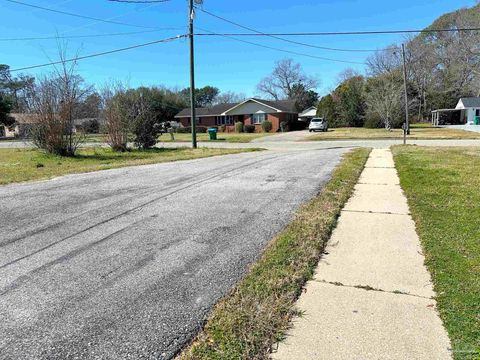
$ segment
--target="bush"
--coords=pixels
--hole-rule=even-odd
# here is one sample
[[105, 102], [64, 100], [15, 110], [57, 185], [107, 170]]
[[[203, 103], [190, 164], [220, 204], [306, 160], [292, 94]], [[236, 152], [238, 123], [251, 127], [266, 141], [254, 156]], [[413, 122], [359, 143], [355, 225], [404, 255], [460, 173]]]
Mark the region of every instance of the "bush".
[[268, 132], [267, 133], [271, 131], [273, 127], [271, 122], [267, 120], [265, 121], [263, 121], [261, 125], [264, 132]]
[[235, 132], [238, 133], [244, 132], [244, 124], [241, 122], [235, 122]]
[[382, 128], [383, 126], [383, 124], [380, 118], [371, 116], [369, 117], [367, 117], [364, 122], [364, 127], [367, 128], [373, 128], [371, 129], [378, 128]]
[[255, 131], [255, 125], [245, 125], [244, 127], [244, 131], [247, 133], [254, 133]]
[[219, 127], [219, 131], [221, 132], [225, 132], [226, 130], [226, 125], [222, 125], [220, 126]]
[[138, 117], [134, 124], [133, 132], [135, 136], [134, 142], [136, 147], [143, 149], [147, 149], [152, 147], [156, 145], [159, 134], [161, 130], [161, 124], [150, 118]]
[[98, 134], [100, 129], [100, 125], [98, 120], [96, 119], [91, 119], [89, 120], [88, 120], [81, 125], [81, 129], [86, 133], [91, 134]]

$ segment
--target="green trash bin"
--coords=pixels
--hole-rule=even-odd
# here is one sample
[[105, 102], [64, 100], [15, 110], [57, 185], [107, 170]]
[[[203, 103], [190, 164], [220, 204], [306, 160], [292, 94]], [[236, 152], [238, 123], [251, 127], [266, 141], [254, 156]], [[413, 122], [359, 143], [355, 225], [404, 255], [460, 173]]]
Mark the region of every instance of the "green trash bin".
[[217, 129], [215, 128], [210, 128], [207, 130], [209, 135], [210, 140], [217, 140]]
[[474, 121], [474, 125], [480, 125], [480, 116], [475, 116]]

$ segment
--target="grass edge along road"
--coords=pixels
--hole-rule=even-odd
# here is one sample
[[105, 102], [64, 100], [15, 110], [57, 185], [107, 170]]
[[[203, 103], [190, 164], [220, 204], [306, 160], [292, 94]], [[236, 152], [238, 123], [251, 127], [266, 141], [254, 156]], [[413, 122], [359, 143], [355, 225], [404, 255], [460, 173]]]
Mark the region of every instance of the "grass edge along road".
[[234, 154], [260, 150], [262, 149], [243, 149], [199, 148], [194, 150], [189, 148], [161, 149], [156, 148], [148, 150], [133, 150], [125, 152], [114, 152], [108, 148], [80, 148], [75, 157], [62, 157], [55, 155], [51, 155], [36, 149], [7, 149], [0, 149], [0, 185], [35, 180], [44, 180], [59, 176], [78, 173], [83, 173], [125, 167], [176, 161], [183, 160], [189, 160], [221, 155]]
[[424, 252], [426, 265], [432, 275], [439, 311], [452, 343], [454, 359], [480, 359], [480, 201], [480, 149], [463, 147], [453, 148], [433, 148], [410, 146], [406, 147], [396, 146], [392, 148], [402, 188], [407, 196], [409, 205]]
[[[403, 129], [393, 129], [390, 131], [380, 128], [376, 129], [364, 128], [333, 128], [324, 133], [317, 133], [307, 136], [303, 141], [348, 140], [399, 140], [403, 139]], [[443, 128], [439, 128], [428, 126], [422, 126], [418, 124], [414, 124], [411, 128], [411, 133], [407, 136], [407, 140], [437, 140], [460, 139], [480, 139], [480, 133], [459, 129]]]
[[[197, 141], [200, 142], [225, 143], [249, 143], [255, 139], [267, 136], [275, 135], [277, 133], [267, 133], [263, 132], [257, 133], [231, 133], [217, 132], [217, 140], [211, 141], [208, 133], [197, 133]], [[158, 137], [158, 144], [167, 143], [187, 143], [191, 142], [191, 133], [173, 133], [175, 140], [172, 140], [171, 135], [166, 133]], [[106, 134], [89, 134], [85, 136], [85, 143], [106, 143], [108, 142]], [[128, 141], [133, 142], [133, 134]]]
[[297, 314], [295, 304], [307, 280], [311, 278], [327, 242], [335, 226], [341, 210], [351, 195], [368, 157], [370, 149], [360, 148], [345, 154], [341, 162], [334, 171], [330, 180], [316, 197], [300, 208], [293, 219], [282, 232], [270, 241], [258, 261], [252, 265], [244, 279], [223, 299], [215, 305], [203, 329], [190, 345], [179, 355], [179, 359], [248, 359], [265, 358], [274, 344], [283, 338], [293, 315]]

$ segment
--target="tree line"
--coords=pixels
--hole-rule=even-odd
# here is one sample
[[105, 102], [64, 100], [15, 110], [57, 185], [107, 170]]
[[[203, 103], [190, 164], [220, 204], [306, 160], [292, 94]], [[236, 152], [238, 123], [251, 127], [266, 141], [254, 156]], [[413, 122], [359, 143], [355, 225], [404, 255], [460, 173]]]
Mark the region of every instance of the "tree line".
[[[478, 31], [457, 31], [447, 32], [434, 31], [422, 33], [405, 39], [406, 55], [408, 106], [409, 112], [413, 121], [427, 121], [432, 110], [440, 108], [453, 108], [460, 97], [480, 96], [480, 35]], [[320, 99], [317, 115], [328, 118], [330, 126], [400, 127], [403, 123], [405, 102], [403, 94], [402, 51], [398, 44], [393, 44], [386, 49], [378, 51], [368, 58], [366, 76], [350, 70], [341, 75], [340, 84], [329, 94]], [[426, 30], [471, 28], [478, 26], [480, 19], [480, 4], [470, 8], [465, 8], [443, 15], [430, 25]]]

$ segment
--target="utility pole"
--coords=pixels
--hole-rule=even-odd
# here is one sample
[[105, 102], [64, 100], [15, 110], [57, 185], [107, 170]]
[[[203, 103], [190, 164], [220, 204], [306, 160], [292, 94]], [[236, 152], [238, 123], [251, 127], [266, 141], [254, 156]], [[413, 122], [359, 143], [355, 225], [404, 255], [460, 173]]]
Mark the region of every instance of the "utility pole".
[[406, 142], [406, 136], [410, 134], [409, 123], [408, 102], [407, 78], [406, 67], [405, 51], [405, 47], [403, 43], [402, 42], [402, 47], [403, 69], [404, 85], [405, 107], [405, 115], [404, 134], [403, 143], [405, 146]]
[[192, 144], [192, 148], [197, 148], [196, 127], [195, 100], [195, 85], [194, 62], [194, 29], [193, 24], [195, 13], [194, 9], [193, 0], [189, 0], [189, 29], [190, 51], [190, 91], [191, 113], [191, 124]]

